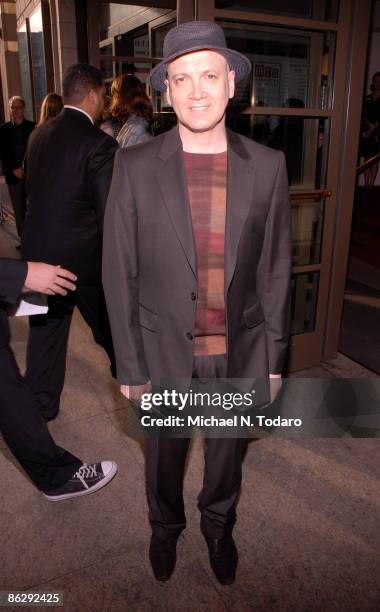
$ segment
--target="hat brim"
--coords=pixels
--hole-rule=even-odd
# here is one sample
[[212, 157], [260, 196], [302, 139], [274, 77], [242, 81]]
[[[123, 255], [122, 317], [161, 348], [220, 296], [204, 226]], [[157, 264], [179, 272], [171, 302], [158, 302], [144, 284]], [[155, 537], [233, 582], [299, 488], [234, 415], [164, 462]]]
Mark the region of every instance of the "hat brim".
[[155, 66], [150, 73], [150, 81], [151, 85], [154, 89], [162, 92], [166, 91], [165, 81], [167, 77], [167, 65], [178, 58], [196, 51], [207, 50], [214, 51], [221, 54], [226, 60], [231, 70], [234, 70], [235, 74], [236, 82], [238, 82], [248, 75], [251, 70], [251, 61], [244, 55], [234, 50], [223, 47], [211, 46], [206, 48], [204, 45], [195, 46], [183, 52], [183, 51], [173, 54]]

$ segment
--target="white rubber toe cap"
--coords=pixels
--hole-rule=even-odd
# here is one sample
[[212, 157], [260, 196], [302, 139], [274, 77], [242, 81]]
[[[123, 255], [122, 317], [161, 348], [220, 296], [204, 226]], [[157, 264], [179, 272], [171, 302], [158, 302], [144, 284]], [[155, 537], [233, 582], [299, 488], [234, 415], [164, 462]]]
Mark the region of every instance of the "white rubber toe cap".
[[101, 461], [101, 465], [102, 469], [104, 475], [107, 480], [111, 479], [117, 472], [118, 468], [116, 462], [105, 460], [106, 461]]

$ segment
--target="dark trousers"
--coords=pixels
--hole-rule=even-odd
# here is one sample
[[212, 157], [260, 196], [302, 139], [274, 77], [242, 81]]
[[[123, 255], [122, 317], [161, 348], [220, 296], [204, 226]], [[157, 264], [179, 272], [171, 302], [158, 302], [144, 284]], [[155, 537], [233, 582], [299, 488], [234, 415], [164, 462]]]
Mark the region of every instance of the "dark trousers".
[[74, 307], [77, 306], [86, 322], [92, 330], [95, 341], [105, 349], [111, 362], [111, 372], [115, 371], [115, 361], [111, 334], [102, 287], [93, 287], [78, 287], [75, 294], [61, 298], [56, 296], [48, 298], [49, 312], [45, 315], [38, 315], [30, 317], [29, 322], [30, 328], [27, 351], [27, 366], [25, 378], [45, 419], [50, 420], [57, 416], [59, 409], [60, 397], [64, 384], [65, 377], [67, 348], [70, 328]]
[[[155, 534], [164, 539], [177, 538], [186, 525], [183, 495], [183, 484], [186, 459], [190, 438], [146, 438], [146, 481], [150, 523]], [[236, 507], [242, 479], [242, 463], [247, 442], [244, 438], [208, 438], [206, 442], [204, 476], [202, 489], [198, 497], [198, 507], [201, 513], [201, 529], [204, 535], [214, 538], [221, 538], [231, 533], [236, 521]], [[222, 356], [198, 357], [194, 359], [193, 378], [226, 378], [226, 356]]]
[[64, 484], [78, 469], [83, 463], [72, 454], [56, 445], [49, 432], [31, 392], [20, 373], [11, 349], [7, 346], [0, 349], [0, 430], [8, 446], [36, 486], [43, 491], [54, 489]]
[[26, 210], [26, 202], [25, 183], [24, 178], [17, 183], [13, 184], [8, 184], [8, 189], [10, 197], [14, 211], [15, 218], [17, 231], [21, 239], [23, 226], [25, 218]]

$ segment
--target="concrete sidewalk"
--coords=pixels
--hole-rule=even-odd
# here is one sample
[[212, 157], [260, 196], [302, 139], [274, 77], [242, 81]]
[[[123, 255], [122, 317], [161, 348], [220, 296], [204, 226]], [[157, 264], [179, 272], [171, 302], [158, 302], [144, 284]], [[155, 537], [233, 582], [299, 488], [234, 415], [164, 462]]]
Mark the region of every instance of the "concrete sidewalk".
[[[380, 500], [380, 445], [377, 439], [314, 439], [288, 440], [268, 438], [251, 442], [245, 459], [243, 488], [238, 509], [238, 522], [235, 532], [240, 558], [236, 584], [224, 588], [216, 582], [209, 567], [206, 546], [200, 533], [196, 498], [202, 483], [203, 456], [201, 441], [195, 441], [190, 454], [185, 484], [185, 496], [188, 526], [179, 542], [177, 567], [171, 580], [163, 585], [155, 581], [148, 562], [149, 529], [144, 486], [144, 460], [142, 444], [126, 435], [129, 417], [127, 405], [110, 376], [107, 360], [79, 315], [75, 314], [70, 337], [67, 374], [60, 416], [49, 426], [56, 441], [89, 462], [109, 458], [118, 462], [120, 472], [108, 487], [98, 493], [81, 499], [52, 504], [45, 500], [26, 478], [4, 445], [0, 442], [1, 521], [0, 548], [0, 590], [64, 591], [64, 611], [73, 612], [164, 611], [168, 610], [209, 611], [230, 610], [260, 612], [311, 612], [315, 611], [374, 612], [379, 606], [380, 537], [379, 532]], [[296, 375], [311, 376], [374, 376], [341, 356], [337, 361]], [[23, 369], [27, 332], [27, 321], [18, 319], [12, 322], [13, 345], [18, 361]], [[17, 256], [11, 228], [0, 229], [0, 256]]]

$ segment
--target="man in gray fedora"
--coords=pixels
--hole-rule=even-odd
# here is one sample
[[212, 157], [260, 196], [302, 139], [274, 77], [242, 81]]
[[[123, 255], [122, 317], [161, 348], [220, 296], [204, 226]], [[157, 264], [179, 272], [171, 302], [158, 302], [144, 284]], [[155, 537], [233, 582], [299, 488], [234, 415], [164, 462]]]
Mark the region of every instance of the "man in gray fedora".
[[[251, 66], [246, 56], [227, 48], [222, 28], [211, 22], [194, 20], [171, 29], [164, 40], [164, 60], [151, 71], [152, 87], [165, 93], [177, 116], [178, 125], [170, 131], [143, 145], [116, 153], [113, 176], [105, 216], [103, 278], [117, 361], [117, 376], [124, 396], [135, 399], [163, 379], [180, 380], [189, 389], [192, 377], [253, 379], [281, 376], [287, 346], [291, 260], [291, 228], [287, 178], [283, 154], [255, 143], [226, 129], [225, 112], [229, 100], [234, 94], [235, 84], [249, 73]], [[207, 543], [212, 570], [221, 584], [234, 582], [238, 557], [232, 534], [242, 476], [242, 462], [245, 445], [243, 438], [209, 438], [207, 442], [203, 488], [198, 498], [201, 515], [201, 529]], [[183, 498], [183, 480], [189, 439], [157, 437], [146, 440], [146, 470], [149, 516], [153, 532], [150, 547], [150, 560], [157, 580], [169, 580], [175, 566], [177, 540], [186, 523]]]

